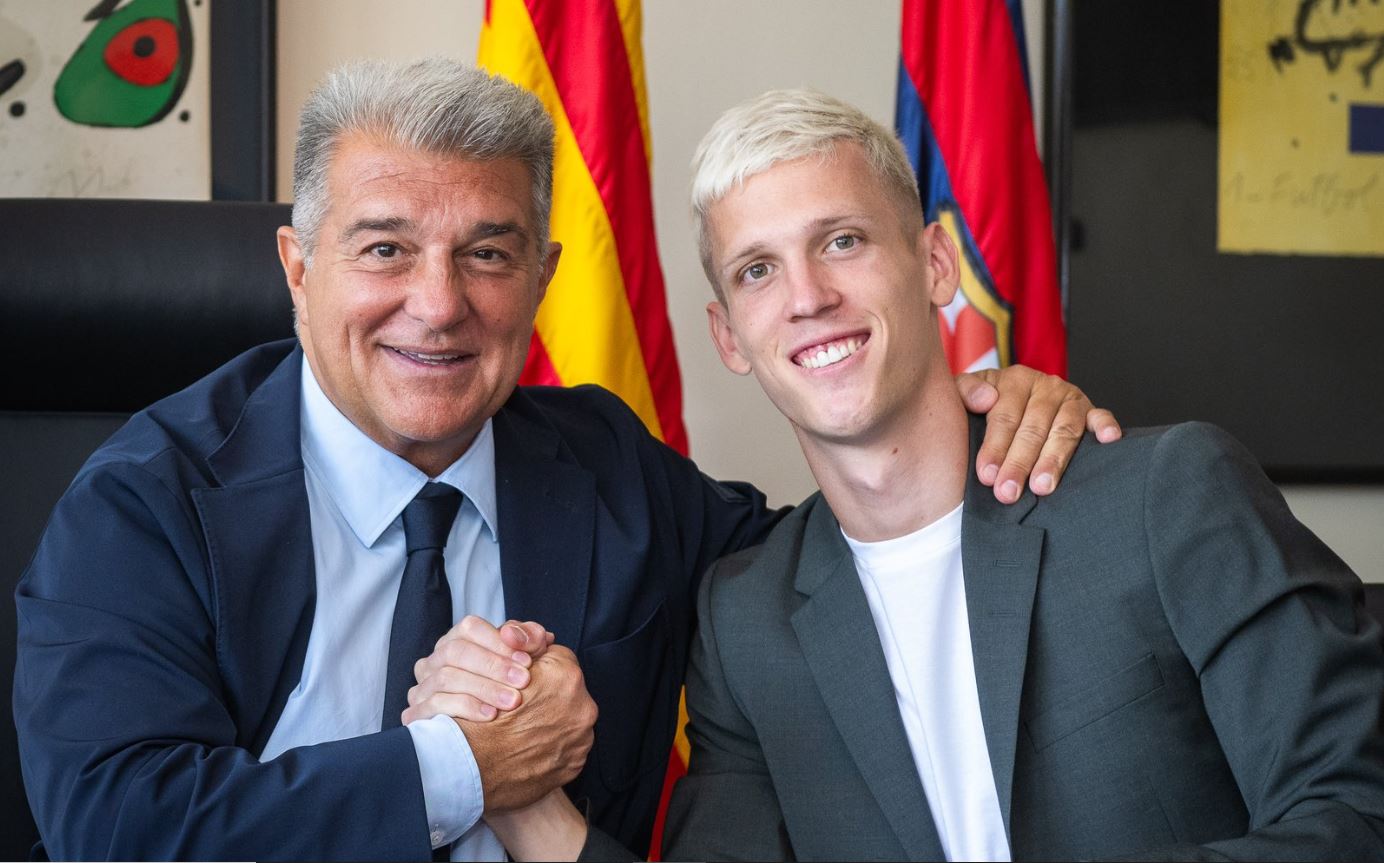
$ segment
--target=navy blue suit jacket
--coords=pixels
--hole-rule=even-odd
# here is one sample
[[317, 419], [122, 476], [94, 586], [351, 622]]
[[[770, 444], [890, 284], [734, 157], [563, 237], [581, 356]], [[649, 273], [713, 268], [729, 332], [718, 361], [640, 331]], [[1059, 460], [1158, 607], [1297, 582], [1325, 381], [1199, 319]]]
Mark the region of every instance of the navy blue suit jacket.
[[[315, 602], [314, 562], [299, 433], [301, 351], [290, 340], [253, 349], [186, 390], [138, 414], [90, 458], [56, 508], [17, 594], [19, 639], [14, 702], [24, 778], [47, 852], [59, 858], [295, 858], [428, 859], [430, 850], [417, 764], [409, 733], [402, 728], [293, 750], [264, 765], [257, 759], [301, 673]], [[503, 588], [508, 616], [540, 621], [576, 651], [600, 711], [593, 754], [568, 793], [586, 800], [592, 823], [630, 848], [646, 847], [674, 729], [699, 576], [717, 556], [760, 540], [776, 518], [753, 488], [717, 483], [647, 434], [635, 415], [604, 389], [518, 389], [494, 419]]]

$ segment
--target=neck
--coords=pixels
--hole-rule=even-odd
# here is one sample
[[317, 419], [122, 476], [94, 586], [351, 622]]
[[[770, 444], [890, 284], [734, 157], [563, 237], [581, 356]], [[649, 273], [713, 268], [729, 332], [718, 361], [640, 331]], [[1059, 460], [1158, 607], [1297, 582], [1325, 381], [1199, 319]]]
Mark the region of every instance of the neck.
[[911, 409], [892, 419], [882, 431], [865, 442], [840, 442], [809, 439], [798, 429], [799, 439], [813, 474], [823, 494], [845, 532], [855, 540], [881, 542], [919, 530], [955, 509], [963, 500], [969, 461], [969, 429], [965, 411], [954, 383], [944, 368], [923, 385]]

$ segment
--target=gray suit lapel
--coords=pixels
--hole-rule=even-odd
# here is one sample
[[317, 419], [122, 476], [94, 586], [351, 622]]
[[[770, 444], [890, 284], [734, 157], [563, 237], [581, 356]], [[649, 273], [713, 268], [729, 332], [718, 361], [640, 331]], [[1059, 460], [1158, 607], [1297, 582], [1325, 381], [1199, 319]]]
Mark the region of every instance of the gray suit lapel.
[[[1044, 530], [1019, 524], [1038, 501], [1028, 489], [1017, 504], [1002, 506], [973, 474], [968, 478], [962, 528], [962, 549], [967, 611], [982, 720], [999, 802], [1007, 834], [1010, 827], [1012, 788], [1019, 714], [1034, 599], [1041, 560]], [[972, 419], [971, 465], [974, 461], [983, 425]]]
[[911, 859], [942, 859], [943, 853], [898, 711], [894, 690], [867, 601], [849, 550], [824, 499], [815, 500], [805, 532], [795, 587], [808, 598], [791, 619], [806, 661], [829, 712], [861, 774]]

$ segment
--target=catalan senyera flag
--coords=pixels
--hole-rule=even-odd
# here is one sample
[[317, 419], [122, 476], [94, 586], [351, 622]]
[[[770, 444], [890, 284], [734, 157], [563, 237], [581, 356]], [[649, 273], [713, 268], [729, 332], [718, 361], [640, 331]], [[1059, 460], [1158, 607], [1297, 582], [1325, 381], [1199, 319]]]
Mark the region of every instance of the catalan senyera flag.
[[[641, 0], [487, 0], [477, 64], [526, 88], [540, 97], [556, 126], [552, 238], [564, 245], [560, 265], [537, 315], [530, 355], [520, 383], [559, 385], [597, 383], [618, 394], [664, 442], [685, 455], [689, 449], [682, 419], [681, 386], [655, 239], [650, 173], [651, 153], [642, 46]], [[689, 749], [683, 704], [650, 853], [657, 858], [668, 794], [673, 782], [685, 772]]]
[[1021, 363], [1052, 374], [1066, 374], [1066, 343], [1048, 193], [1037, 151], [1029, 99], [1020, 0], [903, 0], [901, 51], [896, 108], [896, 127], [917, 173], [926, 219], [941, 222], [961, 250], [961, 288], [955, 300], [941, 311], [940, 329], [953, 372]]
[[535, 333], [521, 383], [557, 385], [600, 384], [620, 396], [659, 438], [685, 455], [688, 443], [682, 420], [681, 387], [655, 239], [650, 174], [651, 153], [642, 49], [642, 18], [639, 0], [487, 0], [477, 64], [535, 93], [552, 116], [556, 129], [551, 237], [564, 245], [560, 264], [536, 317]]

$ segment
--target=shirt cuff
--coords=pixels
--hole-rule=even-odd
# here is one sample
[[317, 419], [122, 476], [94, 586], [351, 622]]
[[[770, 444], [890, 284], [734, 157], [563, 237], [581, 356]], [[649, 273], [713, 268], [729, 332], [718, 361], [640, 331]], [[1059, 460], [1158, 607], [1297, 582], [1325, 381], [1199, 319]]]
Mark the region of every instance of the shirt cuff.
[[483, 793], [479, 769], [470, 745], [461, 729], [450, 716], [439, 715], [428, 719], [414, 721], [406, 726], [412, 737], [419, 766], [431, 845], [435, 848], [450, 844], [477, 823], [484, 810]]

